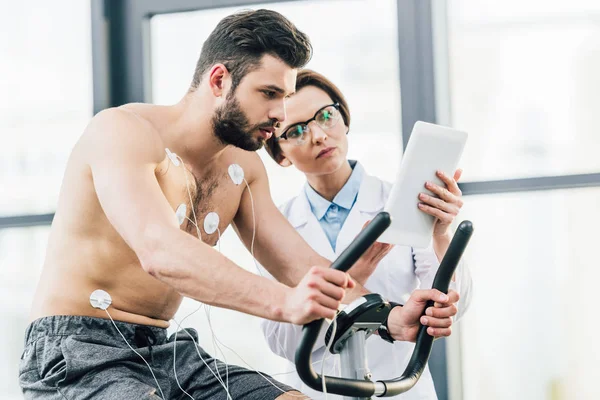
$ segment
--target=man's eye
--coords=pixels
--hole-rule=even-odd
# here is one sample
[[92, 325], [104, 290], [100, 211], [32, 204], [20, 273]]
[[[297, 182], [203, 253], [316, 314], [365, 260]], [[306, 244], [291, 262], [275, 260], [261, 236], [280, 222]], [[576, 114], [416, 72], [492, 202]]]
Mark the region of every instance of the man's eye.
[[266, 90], [264, 91], [263, 92], [267, 98], [271, 98], [269, 99], [275, 98], [276, 94], [276, 93], [277, 92], [271, 91]]

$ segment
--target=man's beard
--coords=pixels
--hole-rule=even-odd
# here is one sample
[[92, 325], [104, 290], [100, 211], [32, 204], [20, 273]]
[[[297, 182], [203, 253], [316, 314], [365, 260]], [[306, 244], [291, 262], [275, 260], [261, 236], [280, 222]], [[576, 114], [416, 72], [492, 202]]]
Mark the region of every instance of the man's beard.
[[213, 130], [216, 136], [223, 144], [232, 145], [247, 151], [256, 151], [262, 148], [265, 140], [261, 137], [255, 138], [252, 134], [261, 128], [268, 128], [273, 127], [273, 122], [263, 123], [251, 126], [237, 99], [233, 97], [215, 111], [212, 120]]

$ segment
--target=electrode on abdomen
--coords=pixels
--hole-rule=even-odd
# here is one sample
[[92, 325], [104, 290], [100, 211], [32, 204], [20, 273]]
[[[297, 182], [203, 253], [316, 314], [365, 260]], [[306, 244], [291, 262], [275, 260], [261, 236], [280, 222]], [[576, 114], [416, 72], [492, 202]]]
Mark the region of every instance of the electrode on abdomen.
[[98, 309], [105, 310], [111, 305], [112, 299], [110, 295], [106, 291], [98, 289], [91, 293], [90, 298], [90, 303], [93, 307]]

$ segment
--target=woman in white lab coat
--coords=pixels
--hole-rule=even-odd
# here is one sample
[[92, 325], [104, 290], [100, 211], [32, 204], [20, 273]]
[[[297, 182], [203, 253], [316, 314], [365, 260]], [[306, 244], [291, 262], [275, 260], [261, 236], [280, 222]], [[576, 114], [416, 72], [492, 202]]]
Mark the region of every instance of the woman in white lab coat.
[[[282, 166], [294, 166], [306, 175], [307, 182], [298, 195], [282, 205], [280, 209], [301, 236], [322, 256], [333, 260], [345, 249], [366, 223], [382, 211], [392, 185], [369, 175], [358, 161], [347, 160], [348, 138], [350, 116], [347, 103], [338, 88], [325, 77], [311, 70], [303, 70], [298, 73], [295, 93], [287, 102], [287, 117], [274, 137], [267, 142], [267, 152]], [[371, 292], [378, 293], [390, 301], [404, 304], [414, 289], [430, 289], [433, 279], [451, 238], [450, 226], [462, 205], [461, 194], [456, 183], [460, 176], [460, 169], [454, 177], [440, 176], [446, 187], [428, 186], [423, 188], [438, 195], [439, 199], [421, 196], [419, 206], [423, 211], [436, 217], [434, 232], [430, 247], [422, 249], [376, 243], [363, 258], [369, 262], [362, 263], [358, 271], [354, 266], [348, 273]], [[373, 380], [388, 379], [400, 376], [409, 360], [415, 344], [398, 341], [389, 343], [374, 335], [367, 340], [367, 355]], [[289, 370], [294, 371], [294, 355], [301, 336], [301, 326], [265, 320], [262, 326], [268, 343], [272, 351], [290, 361]], [[467, 269], [461, 262], [450, 287], [461, 295], [456, 320], [466, 311], [470, 300], [471, 280]], [[420, 380], [413, 389], [397, 397], [404, 399], [437, 399], [428, 367]], [[296, 372], [278, 377], [313, 398], [323, 398], [323, 394], [312, 390], [302, 383]], [[339, 375], [339, 356], [328, 354], [324, 367], [325, 374]], [[312, 358], [315, 370], [321, 373], [321, 360], [325, 350], [322, 336], [317, 343]]]

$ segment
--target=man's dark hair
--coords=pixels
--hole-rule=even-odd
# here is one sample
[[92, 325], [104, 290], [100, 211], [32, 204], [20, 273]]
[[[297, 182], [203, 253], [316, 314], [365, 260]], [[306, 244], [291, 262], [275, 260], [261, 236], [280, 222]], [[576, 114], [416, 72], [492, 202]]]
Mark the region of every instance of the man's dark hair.
[[246, 74], [258, 68], [263, 55], [269, 54], [278, 58], [293, 68], [300, 68], [307, 64], [312, 54], [312, 47], [308, 36], [299, 30], [284, 16], [272, 10], [261, 9], [237, 12], [222, 19], [203, 44], [202, 50], [196, 66], [190, 90], [195, 90], [200, 84], [203, 74], [214, 64], [221, 63], [225, 65], [232, 77], [232, 93]]

